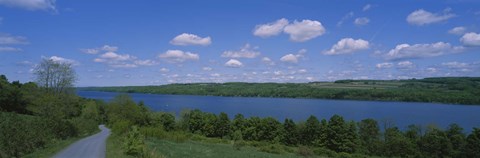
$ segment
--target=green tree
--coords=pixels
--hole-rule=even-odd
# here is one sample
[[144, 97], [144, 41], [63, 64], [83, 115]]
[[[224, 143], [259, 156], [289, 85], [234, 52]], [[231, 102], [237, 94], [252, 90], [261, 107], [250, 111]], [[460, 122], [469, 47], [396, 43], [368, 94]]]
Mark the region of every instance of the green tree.
[[142, 157], [146, 147], [145, 146], [144, 137], [140, 132], [140, 131], [137, 126], [133, 126], [131, 130], [127, 135], [125, 139], [123, 149], [124, 147], [124, 152], [128, 155], [139, 156], [137, 157]]
[[73, 68], [71, 63], [65, 62], [58, 62], [51, 59], [43, 59], [35, 68], [34, 72], [36, 76], [36, 81], [40, 87], [45, 88], [46, 92], [56, 94], [62, 94], [68, 92], [73, 93], [72, 88], [77, 78], [76, 74]]
[[396, 127], [391, 127], [393, 128], [388, 128], [385, 132], [385, 139], [384, 154], [385, 156], [394, 157], [411, 157], [416, 154], [415, 153], [415, 144], [408, 140], [408, 138], [404, 136], [404, 134]]
[[221, 112], [218, 116], [217, 122], [216, 127], [217, 125], [216, 131], [216, 135], [221, 138], [225, 136], [226, 136], [230, 135], [231, 131], [230, 123], [230, 119], [229, 119], [227, 114], [223, 112]]
[[288, 145], [293, 146], [297, 145], [298, 141], [298, 137], [299, 133], [297, 127], [295, 123], [292, 119], [287, 119], [289, 118], [285, 119], [283, 126], [285, 133], [285, 134], [282, 140], [282, 143]]
[[202, 134], [208, 137], [218, 137], [217, 132], [216, 134], [218, 126], [217, 125], [217, 120], [218, 120], [216, 115], [212, 113], [205, 113], [203, 119], [203, 125], [201, 129]]
[[246, 121], [243, 115], [241, 114], [236, 114], [234, 117], [233, 121], [232, 119], [232, 130], [235, 131], [244, 131], [246, 127]]
[[450, 124], [448, 128], [445, 132], [452, 146], [453, 151], [451, 152], [450, 156], [455, 157], [462, 157], [464, 156], [462, 152], [462, 151], [465, 147], [466, 143], [466, 137], [464, 133], [463, 132], [463, 128], [462, 128], [457, 124]]
[[328, 123], [328, 128], [327, 133], [328, 139], [327, 143], [327, 147], [331, 150], [338, 152], [350, 152], [350, 148], [347, 143], [348, 143], [348, 128], [342, 116], [337, 115], [333, 115], [330, 119]]
[[359, 129], [360, 147], [364, 150], [363, 153], [370, 155], [378, 155], [379, 153], [377, 152], [380, 146], [380, 131], [379, 126], [377, 121], [373, 119], [366, 119], [362, 120], [358, 123]]
[[448, 155], [453, 152], [453, 148], [445, 132], [441, 131], [441, 130], [434, 127], [430, 127], [426, 132], [426, 133], [420, 140], [420, 148], [423, 153], [425, 156], [434, 157], [442, 157]]
[[320, 123], [318, 119], [314, 116], [312, 115], [306, 120], [305, 125], [305, 127], [302, 132], [302, 143], [303, 141], [304, 145], [313, 146], [321, 146], [319, 145], [323, 142], [320, 142], [321, 130]]
[[480, 128], [473, 128], [473, 130], [468, 136], [466, 140], [467, 143], [464, 150], [466, 154], [467, 157], [472, 157], [470, 158], [476, 157], [480, 157]]

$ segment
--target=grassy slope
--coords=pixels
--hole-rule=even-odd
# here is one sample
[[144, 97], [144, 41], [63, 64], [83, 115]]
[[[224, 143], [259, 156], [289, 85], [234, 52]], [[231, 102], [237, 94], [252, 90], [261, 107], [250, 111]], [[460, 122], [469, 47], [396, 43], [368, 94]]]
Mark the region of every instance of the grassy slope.
[[253, 158], [257, 157], [268, 158], [287, 158], [300, 157], [292, 153], [284, 154], [272, 154], [264, 152], [261, 152], [256, 149], [252, 147], [244, 147], [239, 150], [234, 149], [232, 145], [230, 144], [209, 143], [192, 141], [187, 141], [182, 143], [178, 143], [170, 141], [151, 138], [147, 140], [147, 144], [148, 148], [153, 149], [156, 153], [160, 153], [166, 157], [179, 158], [223, 158], [227, 157], [232, 158], [246, 158], [244, 157]]

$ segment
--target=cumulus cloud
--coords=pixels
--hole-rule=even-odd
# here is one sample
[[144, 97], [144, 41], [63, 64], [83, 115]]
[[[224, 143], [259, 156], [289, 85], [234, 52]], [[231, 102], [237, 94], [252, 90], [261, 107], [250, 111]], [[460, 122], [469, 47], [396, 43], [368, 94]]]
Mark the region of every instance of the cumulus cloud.
[[391, 68], [393, 65], [393, 63], [387, 62], [383, 63], [376, 64], [376, 68], [382, 69], [385, 68]]
[[409, 24], [416, 25], [420, 26], [435, 23], [442, 22], [454, 17], [455, 17], [455, 14], [449, 12], [450, 10], [451, 9], [447, 9], [442, 13], [432, 13], [422, 9], [420, 9], [413, 12], [408, 15], [406, 20]]
[[48, 59], [58, 63], [64, 63], [69, 64], [76, 65], [80, 64], [78, 62], [74, 60], [61, 57], [57, 56], [52, 56], [49, 58]]
[[304, 42], [322, 35], [325, 33], [325, 29], [321, 23], [322, 22], [311, 20], [303, 20], [301, 21], [296, 21], [284, 27], [284, 33], [289, 34], [290, 36], [290, 40], [296, 42]]
[[161, 67], [160, 72], [165, 73], [169, 72], [170, 70], [167, 68], [162, 68]]
[[199, 55], [194, 53], [188, 52], [184, 52], [180, 50], [167, 50], [165, 53], [161, 54], [158, 55], [158, 58], [164, 59], [170, 62], [177, 63], [179, 63], [187, 61], [194, 61], [199, 60]]
[[414, 64], [412, 62], [408, 61], [402, 61], [397, 63], [397, 68], [404, 69], [410, 69], [414, 67]]
[[22, 49], [13, 47], [5, 46], [0, 46], [0, 52], [18, 52], [22, 51]]
[[4, 5], [9, 7], [13, 7], [25, 9], [33, 11], [36, 10], [51, 10], [55, 11], [56, 0], [0, 0], [0, 5]]
[[253, 33], [256, 37], [257, 36], [264, 38], [277, 35], [281, 33], [286, 25], [288, 25], [289, 21], [287, 19], [283, 18], [271, 23], [257, 25], [253, 31]]
[[478, 34], [474, 32], [469, 32], [471, 33], [467, 33], [463, 35], [460, 39], [460, 40], [464, 45], [469, 46], [480, 46], [480, 34]]
[[228, 58], [255, 58], [260, 55], [260, 52], [255, 50], [258, 48], [256, 47], [253, 48], [249, 45], [251, 44], [246, 43], [239, 51], [224, 51], [221, 57]]
[[458, 26], [460, 27], [455, 27], [449, 30], [448, 32], [449, 34], [460, 35], [464, 34], [466, 30], [466, 28], [464, 27]]
[[116, 52], [118, 49], [118, 47], [116, 46], [105, 45], [97, 48], [93, 48], [81, 49], [80, 48], [81, 52], [88, 54], [97, 54], [101, 52]]
[[203, 67], [202, 70], [207, 71], [209, 71], [214, 70], [210, 67]]
[[197, 35], [193, 34], [186, 33], [182, 33], [170, 41], [171, 44], [176, 45], [184, 46], [191, 45], [197, 45], [206, 46], [212, 44], [211, 37], [205, 37], [203, 38]]
[[231, 59], [225, 63], [225, 66], [235, 68], [243, 67], [243, 63], [242, 63], [239, 61], [235, 59]]
[[266, 64], [271, 66], [275, 65], [275, 62], [271, 60], [271, 59], [267, 57], [263, 57], [262, 60], [262, 62]]
[[365, 40], [361, 39], [358, 39], [356, 40], [352, 38], [343, 38], [334, 45], [333, 45], [331, 49], [323, 52], [323, 54], [328, 55], [350, 54], [357, 51], [364, 50], [369, 48], [369, 42]]
[[361, 18], [357, 18], [354, 20], [354, 24], [358, 26], [367, 25], [370, 21], [370, 19], [366, 17], [359, 17]]
[[111, 67], [118, 68], [135, 68], [139, 66], [151, 66], [156, 65], [159, 63], [157, 61], [148, 59], [144, 60], [140, 60], [135, 56], [128, 54], [123, 54], [117, 53], [118, 47], [114, 46], [104, 45], [104, 46], [96, 48], [88, 49], [82, 49], [82, 52], [89, 54], [100, 54], [92, 61], [99, 63], [104, 63]]
[[440, 65], [450, 68], [466, 68], [470, 65], [467, 63], [460, 62], [455, 61], [451, 62], [445, 62]]
[[26, 37], [18, 36], [13, 36], [9, 34], [1, 33], [0, 34], [0, 44], [7, 45], [25, 44], [28, 44], [27, 38]]
[[448, 43], [440, 42], [436, 42], [438, 43], [426, 44], [416, 44], [412, 45], [406, 44], [401, 44], [397, 45], [394, 49], [392, 49], [387, 53], [385, 54], [385, 58], [388, 60], [392, 60], [409, 59], [418, 58], [433, 57], [451, 53], [457, 53], [463, 51], [463, 47], [454, 47], [452, 46]]
[[301, 57], [302, 59], [305, 53], [306, 53], [306, 49], [302, 49], [296, 54], [289, 54], [285, 55], [279, 59], [281, 60], [279, 61], [290, 63], [298, 63], [298, 62]]

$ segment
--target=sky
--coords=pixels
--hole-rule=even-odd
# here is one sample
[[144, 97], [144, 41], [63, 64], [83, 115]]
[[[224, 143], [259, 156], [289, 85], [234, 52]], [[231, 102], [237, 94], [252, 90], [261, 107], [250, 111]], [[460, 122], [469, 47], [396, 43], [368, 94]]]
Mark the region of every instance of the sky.
[[206, 0], [199, 1], [171, 0], [167, 1], [153, 0], [138, 1], [98, 0], [69, 1], [65, 0], [0, 0], [0, 74], [4, 74], [12, 81], [35, 81], [34, 68], [43, 59], [72, 64], [78, 76], [76, 86], [112, 86], [157, 85], [176, 83], [215, 82], [293, 82], [332, 81], [342, 79], [383, 79], [388, 80], [448, 76], [480, 76], [480, 1], [470, 0], [409, 0], [383, 1], [271, 0], [244, 0], [240, 1]]

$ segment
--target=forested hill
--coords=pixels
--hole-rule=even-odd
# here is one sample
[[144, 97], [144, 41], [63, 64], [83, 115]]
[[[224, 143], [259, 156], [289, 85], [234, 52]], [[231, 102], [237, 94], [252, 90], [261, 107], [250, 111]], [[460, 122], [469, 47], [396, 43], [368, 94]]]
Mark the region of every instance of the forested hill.
[[221, 83], [202, 83], [180, 84], [174, 84], [155, 86], [134, 86], [112, 87], [88, 87], [78, 88], [79, 90], [102, 91], [119, 92], [138, 93], [171, 94], [202, 95], [225, 96], [260, 97], [310, 98], [337, 99], [362, 100], [399, 101], [416, 102], [433, 102], [457, 104], [480, 105], [480, 77], [440, 77], [436, 78], [415, 79], [403, 80], [340, 80], [333, 82], [288, 83], [245, 83], [241, 82]]

